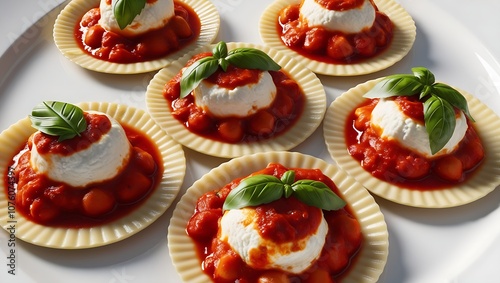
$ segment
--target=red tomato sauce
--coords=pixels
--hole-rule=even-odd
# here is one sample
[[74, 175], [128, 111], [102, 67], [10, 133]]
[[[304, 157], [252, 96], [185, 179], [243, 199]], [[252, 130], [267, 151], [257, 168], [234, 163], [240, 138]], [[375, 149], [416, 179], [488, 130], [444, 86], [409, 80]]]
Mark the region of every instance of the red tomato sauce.
[[348, 10], [360, 7], [364, 4], [364, 0], [315, 0], [317, 3], [329, 10], [341, 11]]
[[[378, 130], [370, 126], [371, 113], [379, 99], [365, 101], [352, 111], [346, 120], [345, 131], [346, 143], [349, 154], [359, 161], [362, 167], [375, 177], [384, 181], [410, 189], [424, 191], [450, 188], [469, 179], [480, 166], [484, 156], [484, 150], [480, 139], [471, 121], [467, 120], [468, 128], [464, 137], [455, 151], [449, 154], [430, 159], [403, 147], [397, 141], [380, 138]], [[399, 96], [396, 100], [402, 109], [410, 116], [423, 119], [422, 108], [422, 103], [416, 103], [414, 97], [407, 98]]]
[[151, 140], [141, 132], [126, 125], [122, 125], [133, 148], [129, 163], [116, 177], [108, 181], [81, 188], [74, 188], [66, 184], [50, 180], [47, 175], [34, 172], [30, 165], [30, 153], [28, 144], [24, 145], [20, 152], [15, 156], [4, 177], [4, 182], [10, 185], [15, 179], [16, 193], [15, 198], [17, 210], [26, 218], [36, 223], [47, 226], [73, 228], [91, 227], [108, 223], [125, 216], [143, 203], [154, 190], [160, 179], [163, 168], [159, 151]]
[[[305, 96], [299, 85], [283, 71], [269, 71], [278, 90], [274, 101], [268, 108], [262, 109], [247, 117], [230, 117], [218, 118], [195, 104], [194, 95], [190, 94], [183, 98], [179, 98], [181, 74], [180, 72], [166, 84], [163, 93], [170, 105], [173, 116], [182, 123], [187, 129], [196, 134], [213, 140], [230, 143], [255, 142], [274, 138], [284, 133], [296, 123], [302, 114], [305, 103]], [[230, 65], [225, 73], [220, 69], [206, 80], [231, 88], [257, 82], [261, 71], [242, 69]], [[188, 62], [187, 66], [204, 57], [213, 55], [210, 53], [203, 53], [194, 57]]]
[[258, 70], [244, 69], [237, 68], [231, 65], [227, 67], [227, 71], [225, 72], [220, 71], [215, 73], [206, 79], [209, 83], [215, 84], [228, 89], [232, 89], [249, 84], [254, 84], [258, 82], [260, 77], [261, 71]]
[[[356, 260], [356, 256], [362, 247], [363, 238], [360, 225], [348, 206], [336, 211], [322, 211], [329, 227], [329, 231], [320, 258], [309, 268], [301, 274], [291, 274], [277, 270], [257, 270], [247, 265], [231, 248], [227, 243], [218, 239], [218, 223], [223, 214], [222, 209], [223, 204], [229, 192], [239, 184], [243, 178], [238, 178], [221, 188], [204, 194], [198, 199], [194, 213], [187, 225], [186, 232], [196, 243], [203, 270], [215, 283], [242, 282], [256, 282], [260, 278], [288, 278], [289, 282], [339, 282], [347, 273]], [[267, 216], [259, 220], [260, 233], [262, 237], [280, 241], [284, 241], [302, 238], [312, 233], [312, 227], [317, 227], [316, 221], [320, 222], [319, 209], [306, 206], [291, 196], [288, 200], [282, 199], [259, 207], [259, 214]], [[336, 194], [341, 195], [332, 180], [316, 169], [291, 168], [295, 171], [296, 176], [295, 180], [307, 179], [321, 181], [330, 187]], [[274, 163], [269, 165], [264, 169], [254, 173], [251, 175], [264, 174], [272, 175], [279, 178], [289, 169], [279, 164]], [[311, 213], [310, 222], [298, 220], [298, 215], [304, 213]], [[264, 281], [268, 282], [279, 282], [277, 281]]]
[[37, 145], [37, 149], [40, 154], [47, 154], [49, 153], [65, 155], [70, 155], [75, 152], [87, 149], [94, 142], [99, 140], [104, 134], [108, 133], [111, 128], [111, 121], [104, 115], [95, 115], [84, 112], [84, 117], [87, 122], [87, 126], [86, 130], [76, 137], [59, 142], [58, 137], [49, 135], [43, 133], [36, 135], [33, 139], [33, 143]]
[[82, 50], [94, 57], [102, 60], [117, 63], [133, 63], [154, 60], [168, 55], [183, 48], [194, 41], [199, 37], [201, 29], [201, 24], [198, 16], [192, 8], [185, 4], [179, 1], [174, 1], [174, 8], [175, 14], [163, 28], [156, 29], [134, 37], [125, 37], [111, 31], [106, 31], [98, 22], [101, 16], [99, 8], [94, 8], [88, 11], [76, 25], [74, 34], [77, 42]]
[[277, 243], [281, 243], [300, 240], [313, 233], [318, 226], [321, 220], [321, 214], [319, 209], [309, 206], [292, 197], [285, 199], [285, 197], [270, 204], [265, 204], [260, 206], [255, 210], [259, 219], [258, 226], [263, 238], [269, 239]]
[[[398, 96], [394, 98], [394, 100], [399, 106], [402, 112], [409, 117], [423, 124], [424, 124], [424, 116], [423, 103], [420, 102], [417, 96]], [[455, 112], [458, 113], [458, 109], [455, 109]]]
[[[309, 59], [330, 64], [353, 64], [362, 62], [367, 59], [375, 57], [383, 52], [390, 46], [393, 36], [393, 24], [387, 15], [377, 10], [375, 20], [372, 26], [358, 33], [347, 34], [339, 31], [329, 31], [322, 27], [310, 27], [300, 19], [299, 4], [295, 4], [286, 7], [279, 13], [276, 28], [282, 42], [289, 48]], [[341, 8], [343, 1], [331, 1], [335, 10], [349, 8]], [[346, 2], [346, 6], [357, 5], [354, 3]]]

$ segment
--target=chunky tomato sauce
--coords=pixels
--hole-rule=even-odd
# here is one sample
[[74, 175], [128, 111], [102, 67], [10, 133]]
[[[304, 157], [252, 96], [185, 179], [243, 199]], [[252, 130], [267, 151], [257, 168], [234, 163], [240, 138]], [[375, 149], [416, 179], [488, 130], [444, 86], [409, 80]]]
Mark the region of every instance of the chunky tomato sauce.
[[228, 89], [234, 89], [238, 87], [244, 86], [248, 84], [254, 84], [259, 82], [261, 71], [252, 69], [240, 69], [231, 65], [227, 67], [227, 72], [222, 72], [220, 71], [215, 73], [206, 79], [209, 83], [215, 84]]
[[[398, 96], [394, 98], [394, 100], [398, 105], [402, 112], [409, 117], [420, 123], [424, 124], [424, 110], [423, 103], [420, 102], [418, 97], [416, 96]], [[458, 111], [456, 108], [455, 111], [458, 115]]]
[[47, 135], [42, 133], [34, 136], [32, 142], [37, 145], [37, 149], [40, 154], [48, 154], [48, 153], [64, 155], [70, 155], [75, 152], [87, 149], [94, 142], [99, 140], [104, 134], [108, 133], [111, 128], [111, 121], [104, 115], [95, 115], [84, 112], [84, 117], [87, 122], [87, 126], [86, 130], [74, 138], [65, 140], [60, 142], [58, 141], [59, 137]]
[[[269, 239], [277, 243], [281, 243], [300, 240], [313, 233], [320, 222], [322, 216], [319, 209], [307, 205], [294, 198], [283, 198], [272, 203], [259, 206], [256, 210], [257, 216], [259, 219], [258, 226], [263, 238]], [[293, 206], [293, 210], [289, 209]]]
[[[416, 190], [433, 190], [449, 188], [467, 180], [476, 171], [484, 156], [484, 150], [480, 139], [471, 122], [468, 119], [468, 130], [457, 148], [453, 153], [431, 159], [425, 157], [401, 146], [397, 141], [380, 138], [378, 129], [374, 129], [370, 124], [371, 113], [379, 99], [365, 101], [349, 114], [345, 127], [345, 134], [348, 151], [360, 163], [363, 168], [374, 176], [384, 181]], [[406, 114], [417, 119], [423, 121], [422, 103], [416, 103], [417, 97], [399, 97], [395, 99]]]
[[[339, 31], [329, 31], [322, 27], [310, 27], [300, 19], [299, 10], [300, 4], [296, 4], [285, 7], [279, 14], [276, 27], [278, 34], [285, 45], [296, 52], [307, 58], [317, 61], [333, 64], [352, 64], [361, 62], [367, 59], [372, 58], [380, 54], [390, 46], [393, 36], [393, 25], [388, 16], [377, 10], [375, 20], [372, 26], [358, 33], [347, 34]], [[332, 10], [350, 9], [351, 6], [356, 6], [358, 1], [332, 1], [324, 0], [326, 6], [332, 6]]]
[[66, 184], [50, 180], [46, 175], [34, 172], [30, 165], [30, 143], [26, 144], [15, 157], [5, 176], [9, 175], [11, 168], [13, 168], [16, 190], [16, 208], [23, 216], [32, 221], [47, 226], [73, 228], [90, 227], [104, 224], [124, 216], [138, 207], [153, 191], [160, 180], [163, 169], [160, 154], [152, 141], [142, 133], [126, 125], [122, 125], [133, 148], [132, 154], [129, 163], [118, 176], [111, 180], [82, 188], [74, 188]]
[[[336, 211], [323, 211], [329, 229], [320, 258], [311, 267], [301, 274], [291, 274], [278, 270], [257, 270], [247, 265], [225, 241], [221, 241], [217, 237], [219, 227], [218, 223], [223, 214], [222, 209], [223, 204], [229, 192], [239, 184], [243, 178], [238, 178], [221, 188], [204, 194], [198, 199], [194, 213], [187, 225], [186, 230], [188, 234], [196, 243], [203, 270], [216, 283], [241, 282], [257, 282], [257, 280], [271, 280], [261, 282], [338, 282], [346, 274], [353, 263], [362, 245], [363, 239], [360, 225], [348, 206]], [[299, 239], [311, 234], [313, 227], [317, 227], [317, 223], [320, 219], [319, 209], [308, 206], [291, 197], [260, 206], [256, 209], [261, 218], [258, 224], [261, 236], [278, 242]], [[301, 169], [293, 168], [296, 174], [296, 180], [305, 179], [321, 181], [330, 187], [336, 194], [341, 195], [332, 180], [316, 169]], [[289, 169], [279, 164], [271, 164], [264, 169], [253, 174], [264, 174], [273, 175], [279, 178]], [[311, 214], [306, 221], [302, 220], [306, 214]], [[260, 260], [257, 254], [256, 260]]]
[[105, 30], [98, 22], [101, 16], [99, 8], [94, 8], [88, 11], [77, 24], [75, 27], [75, 35], [77, 42], [85, 52], [98, 59], [116, 63], [133, 63], [154, 60], [168, 55], [182, 48], [196, 40], [200, 34], [201, 24], [198, 16], [192, 8], [185, 4], [179, 1], [174, 1], [174, 6], [175, 14], [163, 28], [149, 31], [144, 34], [133, 37], [125, 37], [111, 31]]
[[[244, 117], [232, 117], [218, 118], [202, 108], [197, 106], [193, 95], [191, 94], [183, 98], [179, 98], [181, 74], [180, 72], [165, 85], [164, 96], [170, 104], [172, 115], [183, 124], [189, 130], [194, 133], [210, 139], [229, 143], [250, 142], [260, 141], [276, 137], [284, 133], [294, 125], [300, 117], [304, 108], [305, 96], [299, 85], [283, 71], [269, 71], [278, 90], [274, 101], [268, 108], [262, 109], [251, 115]], [[220, 69], [210, 76], [207, 80], [233, 90], [235, 87], [257, 82], [261, 71], [255, 70], [241, 69], [230, 65], [225, 73]], [[187, 66], [204, 57], [213, 55], [210, 53], [203, 53], [194, 57], [188, 62]]]

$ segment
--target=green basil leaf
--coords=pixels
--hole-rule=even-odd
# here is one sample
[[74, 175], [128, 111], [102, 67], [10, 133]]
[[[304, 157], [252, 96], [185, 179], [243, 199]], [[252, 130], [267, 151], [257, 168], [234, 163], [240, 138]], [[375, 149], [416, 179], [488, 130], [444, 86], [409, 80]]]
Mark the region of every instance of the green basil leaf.
[[431, 153], [434, 154], [441, 150], [452, 137], [455, 127], [455, 113], [452, 105], [445, 100], [437, 96], [433, 95], [424, 102], [424, 117], [425, 125], [429, 138]]
[[220, 58], [219, 60], [218, 58], [218, 63], [224, 72], [228, 71], [227, 70], [228, 65], [229, 67], [229, 62], [224, 58]]
[[448, 85], [440, 83], [435, 83], [435, 78], [434, 74], [424, 67], [416, 67], [412, 69], [413, 75], [408, 75], [402, 74], [389, 76], [383, 79], [364, 95], [364, 97], [371, 98], [384, 98], [394, 96], [402, 96], [418, 94], [421, 101], [430, 96], [424, 103], [424, 116], [426, 128], [431, 146], [431, 152], [434, 154], [443, 148], [452, 136], [455, 128], [455, 118], [453, 106], [459, 109], [472, 121], [474, 121], [469, 111], [466, 99], [457, 91]]
[[227, 46], [225, 42], [221, 41], [214, 47], [212, 53], [213, 53], [213, 57], [217, 59], [225, 58], [228, 54], [228, 51]]
[[294, 192], [294, 196], [302, 202], [308, 205], [312, 206], [317, 207], [324, 210], [337, 210], [342, 208], [346, 205], [345, 201], [335, 194], [327, 185], [322, 182], [311, 180], [299, 180], [292, 185]]
[[284, 185], [281, 180], [271, 175], [266, 175], [256, 175], [243, 179], [238, 186], [231, 190], [226, 199], [223, 205], [223, 210], [237, 209], [250, 206], [257, 206], [263, 204], [269, 203], [278, 199], [281, 198], [284, 192]]
[[426, 84], [423, 88], [419, 97], [419, 100], [421, 100], [425, 97], [432, 94], [433, 88], [432, 86], [427, 85]]
[[415, 77], [419, 78], [419, 79], [422, 84], [430, 86], [430, 85], [434, 84], [435, 80], [435, 78], [434, 74], [424, 67], [415, 67], [411, 69]]
[[53, 101], [46, 101], [34, 107], [30, 116], [33, 127], [43, 133], [53, 136], [58, 136], [60, 141], [73, 138], [78, 135], [86, 129], [87, 123], [84, 117], [83, 110], [76, 106], [68, 103]]
[[214, 73], [215, 73], [219, 65], [218, 60], [210, 56], [209, 57], [205, 57], [195, 62], [183, 71], [180, 83], [180, 98], [186, 97], [194, 88], [196, 88], [203, 79], [207, 78]]
[[114, 15], [119, 26], [122, 30], [126, 28], [130, 23], [132, 23], [136, 16], [139, 15], [145, 6], [147, 0], [117, 0], [112, 7]]
[[284, 184], [284, 194], [285, 198], [289, 198], [294, 192], [294, 191], [291, 185], [289, 184]]
[[424, 86], [419, 79], [412, 75], [394, 75], [388, 76], [379, 82], [370, 90], [363, 97], [370, 98], [384, 98], [394, 96], [408, 96], [420, 93]]
[[433, 86], [433, 94], [445, 100], [455, 107], [461, 110], [473, 121], [474, 121], [469, 111], [467, 101], [463, 95], [459, 92], [453, 88], [445, 84], [441, 83], [435, 83]]
[[281, 66], [279, 65], [270, 57], [264, 52], [260, 50], [252, 48], [238, 48], [236, 49], [230, 50], [226, 59], [229, 63], [237, 67], [247, 69], [256, 69], [266, 71], [277, 71], [281, 69]]
[[284, 184], [288, 184], [290, 185], [294, 182], [295, 178], [295, 171], [291, 170], [288, 170], [282, 175], [281, 180]]
[[182, 98], [186, 96], [204, 79], [216, 72], [219, 66], [220, 66], [224, 72], [230, 64], [240, 68], [266, 70], [278, 70], [282, 68], [275, 62], [268, 55], [262, 51], [254, 48], [238, 48], [228, 52], [226, 43], [221, 41], [212, 49], [213, 56], [205, 57], [197, 61], [186, 69], [182, 75], [181, 82], [181, 88], [180, 97]]

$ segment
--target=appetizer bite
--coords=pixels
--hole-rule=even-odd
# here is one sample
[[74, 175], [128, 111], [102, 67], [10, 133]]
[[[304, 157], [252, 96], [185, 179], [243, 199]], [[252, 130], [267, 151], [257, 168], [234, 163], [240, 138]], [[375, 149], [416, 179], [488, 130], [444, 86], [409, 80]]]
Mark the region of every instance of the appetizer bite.
[[387, 15], [379, 11], [375, 3], [369, 0], [346, 1], [304, 0], [299, 4], [293, 4], [283, 9], [278, 17], [281, 39], [286, 46], [305, 56], [320, 61], [337, 64], [352, 64], [376, 56], [387, 48], [392, 41], [393, 33], [393, 24]]
[[[314, 72], [331, 75], [356, 75], [374, 72], [390, 66], [406, 55], [413, 44], [415, 36], [415, 27], [413, 21], [406, 11], [397, 4], [389, 0], [376, 1], [368, 0], [304, 0], [300, 1], [277, 1], [268, 8], [261, 19], [261, 36], [266, 43], [295, 54]], [[271, 28], [275, 29], [274, 33]]]
[[[182, 278], [188, 282], [290, 282], [346, 282], [361, 278], [363, 282], [376, 282], [384, 267], [387, 254], [387, 230], [379, 209], [367, 191], [342, 172], [318, 159], [297, 153], [271, 152], [236, 158], [215, 169], [198, 181], [186, 192], [174, 212], [168, 235], [171, 257]], [[189, 249], [190, 256], [198, 259], [187, 265], [180, 262]], [[294, 167], [299, 164], [307, 164], [308, 168]], [[237, 173], [230, 168], [244, 168]]]
[[[425, 67], [412, 68], [413, 75], [406, 74], [387, 76], [362, 88], [367, 91], [361, 95], [366, 99], [359, 100], [355, 107], [336, 114], [334, 119], [325, 119], [325, 138], [332, 157], [349, 171], [351, 163], [347, 164], [343, 154], [338, 155], [342, 148], [360, 167], [371, 176], [390, 187], [411, 191], [416, 194], [435, 195], [435, 200], [423, 200], [431, 203], [411, 203], [411, 200], [405, 200], [406, 204], [418, 206], [448, 206], [461, 204], [477, 198], [479, 194], [473, 194], [460, 200], [450, 199], [439, 199], [437, 195], [445, 194], [473, 182], [488, 163], [486, 159], [487, 152], [496, 152], [500, 149], [488, 148], [488, 143], [483, 140], [484, 133], [469, 109], [468, 100], [461, 92], [443, 83], [436, 82], [433, 74]], [[344, 99], [332, 103], [331, 108], [345, 108]], [[400, 194], [394, 195], [376, 189], [384, 197], [399, 199]], [[349, 91], [345, 96], [351, 99], [360, 92]], [[332, 136], [334, 131], [341, 128], [341, 138]], [[374, 185], [364, 185], [371, 191]], [[494, 189], [497, 180], [491, 180]], [[338, 123], [341, 127], [335, 126], [331, 123]]]
[[[144, 72], [158, 69], [166, 65], [169, 59], [174, 60], [192, 50], [191, 48], [210, 43], [217, 33], [219, 21], [217, 11], [204, 1], [150, 0], [107, 0], [84, 2], [80, 0], [73, 0], [61, 13], [56, 22], [54, 30], [55, 41], [63, 53], [73, 59], [77, 55], [86, 55], [89, 62], [81, 61], [75, 61], [85, 67], [99, 71], [123, 73], [132, 72]], [[70, 23], [74, 24], [71, 32], [73, 37], [72, 41], [67, 42]], [[68, 43], [80, 49], [81, 53], [70, 52]], [[123, 68], [116, 70], [119, 66]]]
[[[225, 42], [220, 42], [210, 51], [209, 47], [202, 48], [180, 60], [179, 65], [160, 71], [153, 79], [148, 88], [146, 95], [147, 106], [152, 116], [171, 136], [182, 144], [202, 152], [219, 156], [236, 156], [255, 151], [263, 151], [262, 146], [283, 149], [287, 149], [306, 138], [321, 123], [322, 109], [326, 99], [323, 88], [314, 74], [296, 65], [293, 61], [267, 49], [262, 50], [250, 45], [243, 44], [229, 45], [234, 46], [231, 50]], [[196, 145], [199, 139], [213, 143], [216, 147], [224, 146], [233, 152], [228, 152]], [[165, 123], [161, 119], [174, 120], [173, 123]], [[294, 134], [296, 128], [301, 129], [302, 133]], [[284, 63], [283, 68], [277, 61]], [[273, 141], [281, 144], [272, 145]]]
[[[17, 150], [9, 157], [3, 155], [2, 159], [9, 159], [6, 171], [9, 181], [4, 189], [10, 200], [15, 202], [16, 212], [26, 225], [32, 225], [35, 229], [87, 231], [97, 230], [104, 234], [100, 241], [86, 243], [90, 246], [106, 244], [129, 236], [142, 229], [157, 218], [141, 219], [142, 214], [161, 213], [169, 206], [171, 199], [165, 198], [166, 194], [170, 194], [169, 198], [174, 198], [181, 184], [184, 172], [185, 162], [180, 146], [172, 142], [159, 128], [143, 131], [144, 126], [154, 126], [154, 123], [132, 119], [125, 124], [120, 115], [145, 114], [141, 111], [135, 111], [116, 105], [96, 105], [106, 111], [89, 109], [85, 110], [75, 105], [54, 101], [47, 101], [35, 106], [29, 118], [32, 127], [38, 131], [32, 131], [27, 139], [15, 146]], [[135, 228], [123, 227], [129, 231], [122, 235], [105, 235], [116, 231], [106, 231], [115, 226], [130, 225], [126, 222], [120, 223], [123, 219], [143, 222]], [[65, 242], [59, 243], [36, 243], [55, 247], [80, 248]], [[36, 235], [25, 235], [21, 233], [18, 237], [26, 236], [27, 241], [35, 242]], [[90, 239], [65, 239], [65, 241], [85, 242]], [[5, 139], [15, 129], [9, 129], [2, 133]], [[21, 127], [25, 125], [24, 121], [15, 127]], [[173, 174], [167, 178], [163, 172]]]

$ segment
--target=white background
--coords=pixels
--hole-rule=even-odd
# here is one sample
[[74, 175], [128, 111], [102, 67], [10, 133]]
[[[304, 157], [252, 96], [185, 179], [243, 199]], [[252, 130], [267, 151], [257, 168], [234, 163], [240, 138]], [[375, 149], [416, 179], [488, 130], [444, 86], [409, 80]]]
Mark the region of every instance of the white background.
[[[99, 100], [122, 103], [144, 108], [144, 92], [152, 74], [125, 76], [99, 74], [82, 69], [64, 58], [54, 46], [51, 35], [53, 16], [37, 21], [63, 1], [59, 0], [0, 0], [0, 108], [0, 131], [27, 115], [33, 106], [45, 99], [57, 99], [72, 102]], [[498, 189], [483, 199], [462, 207], [446, 209], [421, 209], [401, 206], [376, 197], [386, 218], [390, 235], [389, 259], [379, 282], [397, 283], [402, 282], [500, 282], [500, 193]], [[349, 88], [367, 80], [394, 73], [408, 73], [413, 66], [424, 66], [433, 71], [437, 79], [465, 90], [475, 95], [500, 115], [500, 9], [500, 0], [399, 0], [414, 19], [417, 27], [416, 43], [406, 58], [389, 69], [370, 75], [348, 78], [320, 77], [325, 86], [329, 103]], [[8, 275], [8, 233], [0, 230], [0, 282], [94, 282], [181, 282], [170, 261], [166, 239], [166, 232], [173, 206], [157, 222], [136, 235], [119, 243], [96, 249], [69, 251], [42, 248], [20, 241], [16, 242], [16, 275]], [[272, 0], [213, 0], [221, 16], [221, 26], [217, 40], [262, 43], [258, 33], [258, 21], [263, 10], [270, 4]], [[179, 196], [197, 179], [213, 167], [227, 160], [207, 157], [186, 148], [187, 174]], [[310, 138], [293, 150], [302, 152], [332, 161], [325, 149], [321, 126]], [[0, 213], [6, 213], [5, 208], [0, 208]]]

